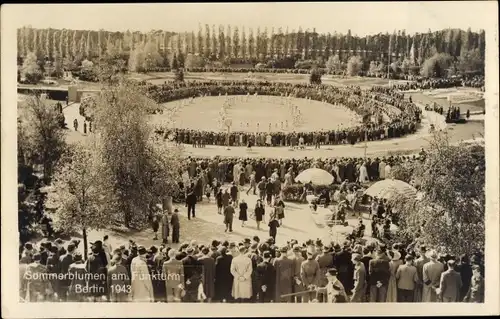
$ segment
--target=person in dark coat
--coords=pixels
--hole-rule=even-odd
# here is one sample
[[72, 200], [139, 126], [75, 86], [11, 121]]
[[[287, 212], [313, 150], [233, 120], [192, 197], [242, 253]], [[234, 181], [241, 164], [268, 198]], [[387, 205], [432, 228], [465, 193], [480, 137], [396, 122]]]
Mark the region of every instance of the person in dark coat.
[[[50, 274], [58, 274], [60, 271], [60, 263], [59, 258], [58, 247], [56, 246], [52, 246], [51, 251], [47, 260], [46, 269], [47, 267], [47, 272]], [[54, 291], [58, 291], [59, 287], [59, 280], [55, 279], [51, 279], [51, 284]]]
[[152, 218], [152, 229], [154, 233], [154, 237], [153, 240], [158, 240], [158, 233], [157, 235], [159, 228], [160, 224], [159, 221], [159, 217], [156, 215], [155, 214]]
[[349, 245], [345, 244], [343, 249], [335, 254], [334, 259], [334, 266], [338, 271], [337, 277], [341, 282], [346, 290], [346, 292], [349, 296], [354, 286], [353, 278], [354, 272], [354, 266], [352, 262], [352, 253], [348, 250], [348, 246]]
[[265, 185], [266, 197], [266, 201], [268, 205], [271, 205], [272, 198], [274, 194], [274, 191], [275, 187], [271, 180], [268, 180]]
[[464, 299], [467, 294], [469, 290], [473, 273], [472, 268], [469, 262], [469, 259], [467, 255], [463, 255], [460, 257], [460, 261], [457, 266], [457, 270], [460, 274], [462, 282], [462, 286], [460, 290], [460, 294], [459, 301], [464, 300]]
[[276, 242], [277, 228], [280, 227], [279, 222], [276, 218], [274, 211], [272, 214], [271, 212], [270, 220], [268, 224], [269, 228], [269, 236], [273, 238], [274, 242]]
[[190, 247], [186, 249], [187, 256], [181, 260], [184, 268], [184, 283], [185, 295], [182, 302], [198, 302], [198, 289], [201, 282], [202, 284], [202, 266], [198, 260], [194, 256], [194, 248]]
[[274, 298], [275, 294], [276, 276], [276, 270], [271, 261], [271, 252], [267, 251], [263, 253], [263, 261], [257, 265], [256, 270], [257, 283], [257, 287], [259, 292], [258, 297], [259, 302], [263, 303], [267, 303], [271, 302]]
[[224, 208], [224, 214], [223, 212], [224, 218], [224, 223], [226, 227], [225, 230], [225, 232], [232, 232], [232, 225], [235, 212], [232, 201], [231, 203], [230, 201], [229, 205]]
[[230, 188], [230, 194], [232, 202], [237, 204], [238, 202], [238, 187], [235, 182], [232, 182], [232, 186]]
[[[75, 249], [74, 244], [70, 243], [67, 247], [67, 253], [61, 256], [59, 260], [60, 262], [60, 273], [64, 275], [68, 274], [69, 268], [73, 261], [73, 256]], [[66, 276], [62, 278], [64, 279], [59, 280], [58, 295], [61, 301], [67, 301], [67, 296], [71, 282]]]
[[254, 210], [255, 219], [257, 224], [257, 230], [260, 230], [260, 224], [263, 220], [263, 218], [265, 214], [265, 209], [261, 199], [258, 199]]
[[103, 291], [107, 290], [106, 271], [106, 265], [103, 261], [100, 255], [100, 251], [98, 247], [94, 243], [91, 254], [88, 258], [86, 262], [86, 269], [88, 273], [92, 274], [88, 282], [89, 286], [89, 290], [93, 301], [97, 301], [99, 297], [101, 297], [107, 293], [103, 293]]
[[185, 205], [187, 208], [188, 218], [190, 221], [191, 217], [191, 212], [194, 219], [195, 215], [195, 208], [197, 200], [197, 197], [195, 191], [194, 183], [191, 183], [191, 187], [188, 189], [186, 199], [186, 205]]
[[169, 216], [171, 227], [172, 225], [172, 243], [179, 243], [180, 235], [180, 223], [178, 213], [178, 209], [175, 209], [173, 213]]
[[223, 196], [222, 189], [219, 188], [216, 194], [215, 195], [217, 207], [217, 212], [218, 214], [222, 214], [223, 202]]
[[288, 249], [289, 248], [285, 246], [280, 249], [281, 256], [277, 257], [274, 261], [274, 266], [276, 270], [276, 274], [277, 276], [276, 281], [275, 302], [291, 302], [291, 297], [280, 297], [283, 295], [292, 293], [294, 284], [294, 278], [295, 274], [294, 269], [295, 265], [294, 261], [287, 256]]
[[215, 296], [214, 300], [221, 302], [231, 302], [233, 298], [232, 297], [233, 277], [230, 271], [233, 256], [227, 254], [227, 250], [225, 246], [220, 249], [220, 256], [216, 257], [215, 270]]
[[243, 222], [242, 223], [241, 227], [244, 227], [245, 223], [248, 219], [247, 214], [248, 206], [246, 202], [242, 199], [240, 204], [239, 205], [239, 220]]
[[210, 302], [214, 298], [215, 292], [215, 260], [210, 257], [211, 250], [207, 247], [203, 247], [201, 251], [202, 255], [198, 260], [202, 267], [203, 273], [203, 280], [204, 292], [207, 298], [207, 302]]

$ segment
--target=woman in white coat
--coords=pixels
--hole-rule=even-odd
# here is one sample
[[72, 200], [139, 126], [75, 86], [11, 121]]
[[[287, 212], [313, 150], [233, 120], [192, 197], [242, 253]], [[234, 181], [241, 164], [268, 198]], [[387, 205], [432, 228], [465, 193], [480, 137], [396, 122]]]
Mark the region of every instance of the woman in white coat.
[[364, 163], [360, 166], [359, 171], [359, 182], [361, 183], [365, 183], [369, 181], [368, 174], [366, 166], [366, 164]]
[[139, 256], [132, 259], [131, 266], [131, 280], [130, 299], [134, 302], [154, 302], [154, 295], [151, 277], [149, 273], [148, 268], [146, 261], [146, 249], [141, 246], [138, 249]]
[[231, 273], [234, 278], [233, 282], [232, 293], [233, 298], [237, 301], [242, 302], [251, 298], [252, 296], [252, 262], [245, 252], [246, 252], [246, 248], [243, 245], [239, 250], [240, 254], [233, 258], [230, 269]]

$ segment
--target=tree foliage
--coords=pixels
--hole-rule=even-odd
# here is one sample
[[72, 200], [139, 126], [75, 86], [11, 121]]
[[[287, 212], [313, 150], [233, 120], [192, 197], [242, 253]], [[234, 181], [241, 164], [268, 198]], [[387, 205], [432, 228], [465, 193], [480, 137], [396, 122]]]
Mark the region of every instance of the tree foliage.
[[29, 52], [25, 58], [21, 69], [21, 77], [26, 79], [27, 82], [32, 83], [34, 84], [39, 82], [43, 77], [37, 58], [36, 54], [33, 52]]
[[421, 68], [421, 75], [428, 78], [437, 77], [437, 78], [446, 76], [446, 70], [451, 66], [452, 60], [451, 56], [447, 54], [440, 53], [436, 53], [436, 54], [429, 58], [430, 59], [425, 60]]
[[102, 164], [97, 154], [91, 150], [95, 145], [74, 144], [56, 170], [47, 199], [47, 205], [55, 210], [52, 218], [55, 229], [65, 232], [76, 231], [83, 231], [85, 256], [87, 252], [87, 244], [86, 231], [91, 230], [99, 230], [113, 223], [114, 217], [112, 208], [117, 202], [111, 190], [113, 186], [106, 171], [107, 167]]
[[192, 68], [200, 68], [205, 67], [206, 63], [206, 61], [202, 56], [198, 56], [193, 54], [189, 54], [186, 56], [185, 63], [185, 67], [189, 69]]
[[329, 57], [327, 62], [326, 63], [326, 68], [327, 68], [329, 73], [332, 74], [333, 74], [341, 70], [341, 63], [340, 59], [338, 55], [333, 55]]
[[321, 76], [322, 78], [322, 74], [320, 70], [316, 68], [314, 68], [311, 70], [310, 77], [310, 84], [320, 84], [322, 83]]
[[94, 114], [99, 140], [99, 154], [107, 173], [104, 177], [113, 185], [112, 189], [117, 199], [117, 203], [112, 210], [117, 216], [121, 216], [121, 221], [128, 227], [139, 227], [145, 224], [149, 215], [148, 208], [150, 204], [159, 200], [158, 196], [172, 191], [174, 183], [173, 179], [179, 168], [172, 165], [180, 160], [170, 160], [175, 153], [159, 152], [150, 142], [151, 129], [147, 122], [147, 114], [151, 108], [157, 109], [159, 106], [147, 96], [145, 89], [133, 82], [122, 79], [120, 81], [104, 86], [96, 103], [96, 110]]
[[406, 167], [407, 173], [397, 172], [398, 176], [411, 176], [412, 183], [423, 193], [421, 198], [413, 198], [397, 197], [392, 200], [392, 204], [395, 210], [401, 214], [401, 233], [405, 238], [420, 233], [420, 240], [427, 244], [447, 253], [458, 255], [464, 253], [470, 254], [475, 251], [484, 249], [485, 233], [485, 145], [449, 145], [447, 137], [442, 133], [436, 133], [427, 152], [425, 161], [418, 165]]
[[19, 150], [22, 155], [22, 161], [29, 165], [40, 165], [45, 179], [50, 179], [53, 169], [64, 152], [67, 146], [65, 140], [64, 131], [60, 124], [61, 115], [52, 105], [48, 105], [45, 100], [38, 95], [29, 95], [19, 106], [18, 146]]
[[359, 74], [359, 73], [362, 69], [363, 63], [361, 57], [357, 56], [353, 56], [348, 60], [347, 65], [347, 74], [350, 76], [355, 76]]

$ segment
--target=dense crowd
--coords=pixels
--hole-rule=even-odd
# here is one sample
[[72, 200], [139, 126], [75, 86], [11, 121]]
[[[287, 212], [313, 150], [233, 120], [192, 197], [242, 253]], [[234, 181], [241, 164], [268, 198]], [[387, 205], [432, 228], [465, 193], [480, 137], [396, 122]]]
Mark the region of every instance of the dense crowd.
[[418, 81], [410, 81], [412, 82], [394, 84], [393, 88], [403, 91], [414, 90], [439, 89], [447, 88], [460, 87], [467, 87], [480, 88], [484, 90], [485, 81], [484, 76], [473, 76], [475, 77], [461, 78], [448, 78], [426, 79], [422, 79]]
[[[421, 118], [421, 109], [414, 104], [404, 99], [404, 95], [391, 91], [388, 97], [384, 91], [364, 90], [355, 86], [344, 87], [340, 88], [326, 85], [309, 85], [282, 83], [238, 81], [229, 82], [219, 81], [204, 82], [168, 83], [158, 86], [149, 86], [149, 95], [160, 103], [183, 99], [191, 99], [202, 96], [251, 95], [269, 95], [274, 96], [304, 98], [344, 106], [355, 112], [366, 119], [365, 123], [357, 127], [336, 129], [303, 133], [291, 132], [257, 132], [253, 133], [233, 131], [229, 132], [210, 132], [178, 128], [156, 127], [156, 133], [165, 137], [171, 137], [177, 142], [202, 147], [207, 144], [212, 145], [230, 145], [286, 146], [297, 147], [303, 145], [312, 145], [316, 146], [334, 144], [353, 144], [366, 140], [378, 140], [388, 138], [394, 138], [414, 133]], [[382, 113], [389, 118], [388, 122], [382, 122]], [[152, 110], [157, 113], [163, 110]]]
[[309, 240], [303, 243], [292, 240], [285, 245], [277, 246], [272, 238], [262, 240], [257, 236], [238, 242], [218, 240], [199, 244], [195, 241], [185, 242], [174, 248], [167, 244], [147, 248], [132, 241], [126, 246], [112, 247], [106, 235], [103, 239], [92, 243], [90, 255], [84, 257], [79, 251], [79, 240], [64, 243], [60, 238], [53, 242], [42, 242], [39, 247], [26, 242], [20, 257], [20, 299], [27, 302], [47, 301], [176, 302], [354, 302], [484, 302], [484, 255], [479, 252], [469, 256], [438, 255], [434, 249], [429, 249], [417, 239], [407, 246], [397, 243], [391, 246], [380, 243], [363, 244], [357, 241], [348, 241], [340, 243]]
[[376, 181], [390, 177], [392, 172], [397, 166], [410, 161], [422, 160], [425, 156], [426, 152], [422, 149], [418, 155], [406, 156], [390, 156], [378, 158], [323, 158], [283, 159], [261, 158], [198, 158], [188, 157], [179, 172], [182, 176], [185, 183], [195, 183], [196, 191], [199, 199], [204, 194], [206, 187], [215, 180], [219, 183], [235, 182], [237, 185], [256, 184], [263, 179], [268, 180], [275, 174], [277, 180], [283, 183], [283, 187], [295, 183], [294, 178], [303, 171], [309, 168], [319, 168], [328, 171], [334, 178], [333, 183], [340, 184], [345, 181], [352, 183], [359, 182]]

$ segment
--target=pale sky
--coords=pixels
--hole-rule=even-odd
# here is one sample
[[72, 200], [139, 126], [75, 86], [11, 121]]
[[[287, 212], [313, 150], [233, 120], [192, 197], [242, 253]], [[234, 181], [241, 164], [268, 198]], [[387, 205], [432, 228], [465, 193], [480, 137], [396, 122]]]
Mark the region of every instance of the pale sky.
[[24, 5], [11, 4], [2, 6], [2, 15], [14, 15], [18, 27], [30, 25], [35, 28], [45, 28], [91, 30], [103, 29], [110, 31], [148, 31], [153, 29], [178, 32], [198, 30], [198, 24], [222, 24], [248, 28], [269, 27], [269, 33], [272, 27], [285, 29], [288, 25], [290, 32], [300, 26], [304, 29], [315, 29], [319, 32], [336, 32], [346, 33], [349, 28], [354, 36], [389, 32], [406, 29], [407, 33], [424, 32], [448, 28], [458, 28], [465, 29], [469, 27], [474, 31], [487, 28], [488, 20], [496, 17], [497, 9], [497, 1], [465, 1], [447, 2], [385, 2], [303, 3], [191, 3], [153, 4], [52, 4], [38, 5], [34, 4]]

